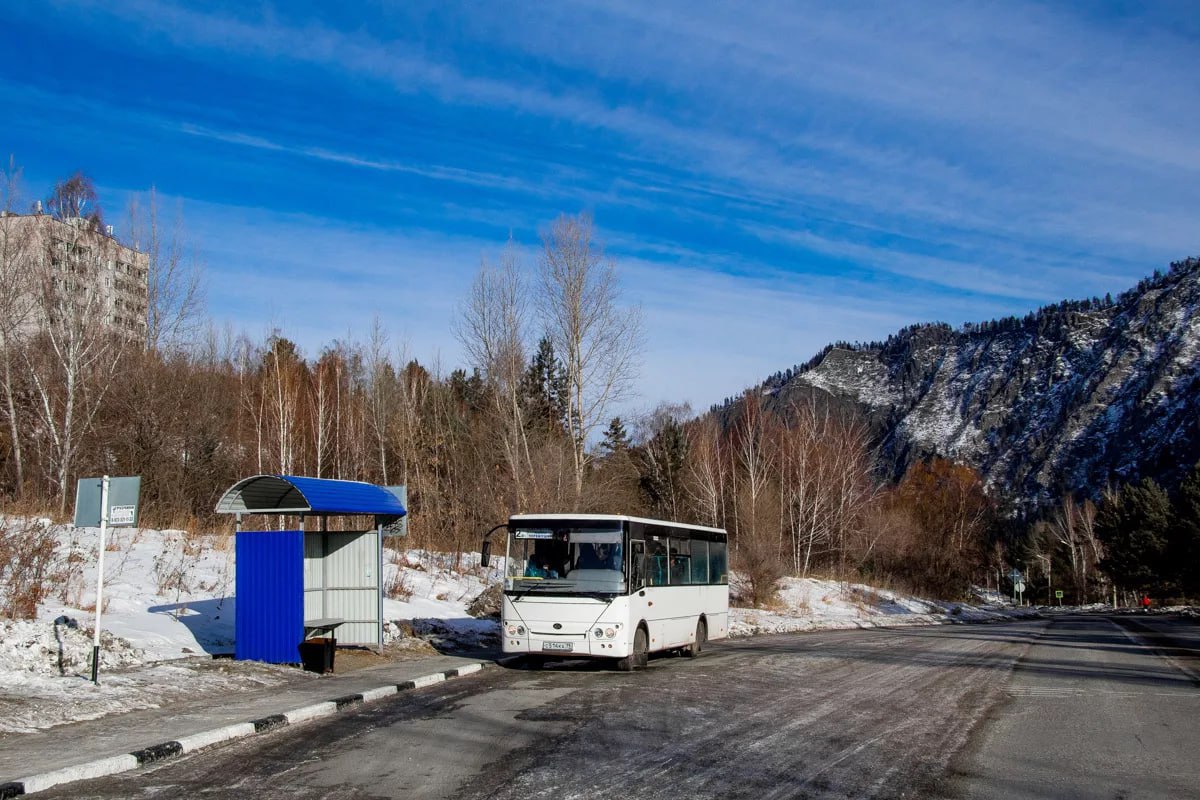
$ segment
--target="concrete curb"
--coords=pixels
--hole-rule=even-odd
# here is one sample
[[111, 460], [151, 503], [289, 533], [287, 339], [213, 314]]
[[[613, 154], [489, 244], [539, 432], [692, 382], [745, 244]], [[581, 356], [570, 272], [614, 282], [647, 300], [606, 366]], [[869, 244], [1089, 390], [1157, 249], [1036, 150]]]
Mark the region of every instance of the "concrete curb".
[[492, 662], [476, 662], [441, 672], [332, 699], [274, 715], [186, 736], [129, 753], [105, 758], [0, 784], [0, 800], [32, 794], [67, 783], [103, 777], [137, 769], [142, 766], [202, 750], [211, 746], [334, 714], [340, 711], [397, 694], [481, 671]]

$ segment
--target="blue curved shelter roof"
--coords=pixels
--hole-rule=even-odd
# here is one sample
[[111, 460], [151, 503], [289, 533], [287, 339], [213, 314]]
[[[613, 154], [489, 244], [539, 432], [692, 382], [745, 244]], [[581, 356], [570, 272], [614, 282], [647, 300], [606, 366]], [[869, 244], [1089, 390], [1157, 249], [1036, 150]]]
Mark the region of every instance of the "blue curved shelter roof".
[[407, 512], [397, 496], [387, 488], [363, 482], [276, 475], [258, 475], [241, 480], [224, 493], [216, 505], [216, 513], [295, 514], [328, 515], [355, 515], [405, 516]]

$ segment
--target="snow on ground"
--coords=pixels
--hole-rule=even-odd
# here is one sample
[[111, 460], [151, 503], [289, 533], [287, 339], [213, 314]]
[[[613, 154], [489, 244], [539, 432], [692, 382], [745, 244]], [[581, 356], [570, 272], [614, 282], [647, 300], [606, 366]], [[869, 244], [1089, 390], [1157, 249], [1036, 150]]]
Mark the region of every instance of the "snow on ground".
[[99, 687], [89, 682], [93, 632], [72, 618], [63, 617], [53, 621], [0, 621], [0, 733], [21, 733], [137, 709], [158, 707], [187, 698], [246, 690], [317, 677], [288, 667], [193, 658], [147, 663], [145, 652], [125, 640], [102, 631]]
[[864, 585], [813, 578], [785, 578], [779, 583], [778, 606], [768, 609], [732, 608], [730, 631], [733, 636], [832, 629], [994, 621], [1036, 615], [1034, 610], [1000, 606], [927, 601]]
[[[98, 688], [89, 682], [98, 530], [58, 526], [60, 574], [53, 594], [40, 605], [36, 621], [0, 621], [0, 732], [17, 733], [133, 709], [160, 706], [177, 700], [318, 679], [293, 668], [212, 659], [233, 652], [235, 615], [233, 535], [193, 534], [176, 530], [114, 529], [106, 548], [101, 676]], [[460, 556], [425, 552], [385, 550], [385, 649], [401, 658], [441, 650], [475, 650], [498, 646], [498, 621], [468, 614], [470, 603], [502, 575], [503, 559], [497, 557], [487, 571], [479, 567], [477, 553]], [[732, 636], [835, 628], [928, 624], [1008, 618], [1029, 610], [929, 602], [866, 586], [825, 580], [788, 578], [781, 581], [778, 606], [769, 610], [734, 608], [731, 614]]]

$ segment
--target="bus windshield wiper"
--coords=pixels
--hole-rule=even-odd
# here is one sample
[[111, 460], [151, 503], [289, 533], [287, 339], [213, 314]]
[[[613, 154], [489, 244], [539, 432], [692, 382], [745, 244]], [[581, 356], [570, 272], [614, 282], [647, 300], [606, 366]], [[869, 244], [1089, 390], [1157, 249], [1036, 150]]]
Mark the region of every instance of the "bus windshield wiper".
[[561, 586], [561, 579], [538, 579], [533, 581], [527, 581], [528, 585], [520, 589], [514, 588], [516, 600], [536, 590]]

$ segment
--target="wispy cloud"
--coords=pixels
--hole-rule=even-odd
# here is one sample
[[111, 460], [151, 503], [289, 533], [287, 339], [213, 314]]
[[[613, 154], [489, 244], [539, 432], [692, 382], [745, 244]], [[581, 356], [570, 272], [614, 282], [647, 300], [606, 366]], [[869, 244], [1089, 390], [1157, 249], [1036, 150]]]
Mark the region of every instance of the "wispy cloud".
[[[614, 0], [494, 5], [414, 3], [357, 8], [360, 19], [343, 18], [322, 4], [291, 3], [286, 14], [248, 5], [196, 6], [161, 0], [58, 1], [10, 9], [0, 52], [32, 52], [39, 41], [69, 37], [67, 56], [33, 73], [0, 54], [0, 102], [14, 113], [6, 135], [48, 164], [70, 157], [70, 170], [97, 150], [108, 183], [155, 182], [194, 199], [219, 275], [261, 296], [322, 303], [327, 313], [298, 321], [314, 340], [383, 309], [409, 324], [418, 350], [455, 353], [447, 318], [482, 253], [509, 236], [535, 246], [540, 226], [560, 212], [594, 211], [603, 236], [626, 271], [628, 293], [654, 313], [647, 387], [692, 387], [701, 405], [809, 354], [831, 339], [875, 339], [910, 321], [1008, 315], [1068, 296], [1119, 291], [1164, 261], [1200, 251], [1194, 187], [1200, 175], [1200, 84], [1191, 75], [1198, 26], [1168, 4], [1125, 9], [984, 2], [861, 7], [771, 0], [752, 5]], [[232, 318], [261, 311], [232, 289], [214, 303]], [[103, 64], [104, 79], [80, 82], [79, 73]], [[704, 360], [686, 355], [689, 342], [703, 348]]]

